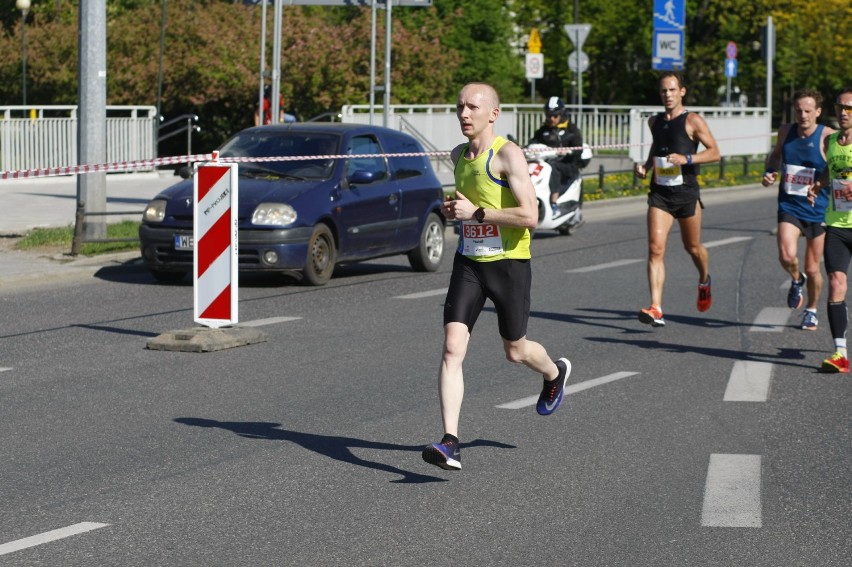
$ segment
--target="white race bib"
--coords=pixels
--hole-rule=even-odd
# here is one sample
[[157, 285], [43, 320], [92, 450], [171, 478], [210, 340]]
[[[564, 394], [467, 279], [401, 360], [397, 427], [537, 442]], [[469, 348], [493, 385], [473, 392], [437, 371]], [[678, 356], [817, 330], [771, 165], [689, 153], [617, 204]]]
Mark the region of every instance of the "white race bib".
[[832, 189], [835, 211], [840, 212], [852, 212], [852, 201], [845, 200], [842, 196], [842, 191], [845, 186], [850, 183], [850, 180], [832, 179]]
[[466, 256], [491, 256], [503, 253], [503, 245], [499, 226], [491, 223], [481, 223], [473, 221], [463, 221], [461, 227], [463, 239], [462, 238], [463, 245], [461, 253]]
[[675, 186], [683, 184], [683, 179], [681, 167], [670, 162], [664, 157], [654, 157], [655, 184], [663, 186]]
[[784, 164], [783, 173], [783, 180], [786, 194], [801, 196], [807, 196], [808, 192], [808, 187], [814, 184], [815, 180], [815, 169], [798, 165]]

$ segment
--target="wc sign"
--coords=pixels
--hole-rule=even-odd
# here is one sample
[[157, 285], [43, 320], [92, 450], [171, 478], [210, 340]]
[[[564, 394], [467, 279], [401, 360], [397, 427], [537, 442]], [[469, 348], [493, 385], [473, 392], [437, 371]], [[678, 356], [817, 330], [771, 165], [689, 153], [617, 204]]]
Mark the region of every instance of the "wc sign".
[[683, 68], [684, 54], [685, 0], [654, 0], [654, 8], [653, 19], [654, 27], [653, 36], [652, 69], [657, 70], [678, 70]]
[[683, 41], [684, 35], [682, 31], [662, 30], [655, 30], [654, 37], [655, 46], [654, 55], [654, 60], [683, 60]]

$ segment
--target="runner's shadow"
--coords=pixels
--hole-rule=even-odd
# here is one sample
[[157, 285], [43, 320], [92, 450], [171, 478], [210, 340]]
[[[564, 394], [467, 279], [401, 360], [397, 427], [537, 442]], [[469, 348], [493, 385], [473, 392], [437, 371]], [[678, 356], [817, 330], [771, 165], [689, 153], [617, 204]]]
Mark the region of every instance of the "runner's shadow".
[[[753, 327], [759, 328], [764, 327], [768, 330], [776, 327], [776, 325], [756, 325], [752, 323], [744, 323], [740, 322], [709, 318], [704, 316], [690, 316], [665, 313], [664, 317], [667, 323], [671, 322], [680, 324], [706, 328]], [[638, 319], [639, 310], [630, 311], [588, 308], [579, 308], [578, 311], [586, 311], [596, 313], [610, 314], [628, 320], [635, 322], [641, 329], [650, 330], [650, 327], [639, 322]]]
[[595, 342], [634, 346], [638, 348], [675, 353], [694, 353], [719, 358], [741, 361], [772, 362], [781, 365], [813, 369], [813, 365], [805, 364], [797, 364], [789, 361], [806, 359], [804, 352], [818, 352], [813, 350], [784, 348], [779, 348], [777, 354], [752, 353], [735, 350], [716, 348], [704, 346], [697, 346], [669, 343], [653, 340], [629, 340], [604, 337], [588, 337], [587, 340]]
[[[390, 481], [396, 483], [414, 483], [443, 482], [448, 479], [408, 471], [385, 463], [372, 461], [359, 457], [353, 453], [352, 449], [380, 450], [418, 452], [422, 451], [424, 445], [403, 445], [390, 443], [369, 441], [357, 438], [314, 434], [281, 429], [279, 423], [267, 422], [225, 422], [209, 419], [187, 417], [175, 418], [175, 422], [185, 425], [210, 428], [219, 428], [230, 431], [244, 438], [268, 440], [289, 441], [309, 450], [338, 461], [401, 475], [401, 479]], [[468, 443], [461, 443], [460, 448], [477, 447], [492, 447], [512, 450], [515, 446], [499, 442], [478, 439]]]

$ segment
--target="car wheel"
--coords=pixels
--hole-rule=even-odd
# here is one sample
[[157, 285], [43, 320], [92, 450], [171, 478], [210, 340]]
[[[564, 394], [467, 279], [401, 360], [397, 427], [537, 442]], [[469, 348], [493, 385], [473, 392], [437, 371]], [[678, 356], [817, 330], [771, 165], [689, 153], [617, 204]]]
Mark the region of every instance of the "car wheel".
[[427, 219], [420, 236], [418, 246], [408, 253], [409, 262], [415, 271], [435, 272], [440, 265], [443, 256], [444, 248], [444, 235], [445, 227], [436, 213], [430, 213]]
[[159, 271], [151, 270], [151, 273], [155, 280], [161, 283], [168, 284], [174, 284], [181, 283], [188, 272], [172, 271]]
[[309, 242], [307, 259], [303, 274], [305, 283], [315, 286], [320, 286], [325, 284], [330, 280], [335, 267], [337, 254], [333, 234], [326, 224], [318, 224], [314, 229]]

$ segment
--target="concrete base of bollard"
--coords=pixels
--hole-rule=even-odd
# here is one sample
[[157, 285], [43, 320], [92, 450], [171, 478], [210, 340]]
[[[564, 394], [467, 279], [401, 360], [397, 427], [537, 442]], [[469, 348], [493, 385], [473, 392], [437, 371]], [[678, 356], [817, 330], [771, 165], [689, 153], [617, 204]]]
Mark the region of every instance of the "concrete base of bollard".
[[210, 352], [267, 341], [266, 335], [255, 328], [234, 326], [215, 329], [206, 327], [197, 327], [189, 329], [167, 331], [148, 341], [146, 347], [151, 350], [191, 352]]

